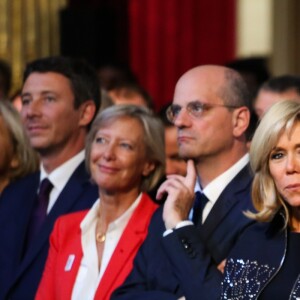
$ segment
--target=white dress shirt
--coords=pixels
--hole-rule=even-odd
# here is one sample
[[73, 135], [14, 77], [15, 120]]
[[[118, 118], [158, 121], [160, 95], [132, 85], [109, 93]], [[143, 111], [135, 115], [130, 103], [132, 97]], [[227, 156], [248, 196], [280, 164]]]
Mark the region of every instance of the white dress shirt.
[[109, 224], [106, 235], [100, 269], [98, 269], [98, 260], [97, 247], [95, 238], [97, 221], [99, 213], [100, 198], [96, 201], [83, 220], [80, 225], [81, 231], [81, 240], [83, 255], [74, 285], [72, 293], [72, 300], [91, 300], [93, 299], [98, 286], [105, 271], [112, 255], [126, 226], [130, 219], [135, 209], [138, 205], [141, 199], [142, 194], [140, 194], [130, 207], [116, 220]]
[[51, 209], [54, 205], [58, 197], [64, 188], [70, 178], [76, 169], [84, 159], [85, 157], [85, 151], [83, 150], [54, 170], [49, 174], [47, 174], [42, 164], [41, 163], [40, 170], [40, 183], [46, 176], [50, 180], [53, 185], [53, 187], [50, 193], [49, 198], [49, 202], [47, 210], [47, 213], [49, 213]]
[[[249, 154], [247, 153], [237, 162], [231, 167], [208, 184], [202, 191], [209, 200], [204, 208], [202, 218], [202, 223], [205, 221], [211, 210], [219, 197], [223, 191], [227, 186], [235, 177], [247, 164], [249, 161]], [[197, 191], [201, 191], [201, 187], [200, 186], [198, 181], [195, 187], [195, 192]]]
[[[249, 155], [247, 152], [243, 157], [227, 170], [212, 181], [202, 190], [201, 186], [199, 182], [199, 178], [197, 179], [194, 190], [196, 194], [197, 190], [198, 191], [205, 194], [209, 201], [208, 201], [203, 210], [202, 217], [202, 222], [203, 224], [211, 210], [219, 197], [223, 191], [226, 187], [242, 169], [246, 166], [249, 161]], [[185, 220], [178, 223], [175, 228], [176, 229], [193, 224], [192, 220], [193, 210], [192, 208], [189, 215], [189, 220]], [[163, 236], [166, 236], [174, 230], [168, 228], [163, 234]]]

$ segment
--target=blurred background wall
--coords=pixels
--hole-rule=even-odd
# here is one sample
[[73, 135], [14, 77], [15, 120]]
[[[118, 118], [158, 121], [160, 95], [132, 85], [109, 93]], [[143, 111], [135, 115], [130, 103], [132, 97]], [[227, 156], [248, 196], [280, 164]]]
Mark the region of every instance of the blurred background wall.
[[6, 60], [11, 64], [13, 73], [13, 84], [12, 93], [21, 86], [22, 71], [26, 62], [39, 57], [59, 54], [86, 58], [97, 68], [108, 63], [118, 63], [127, 65], [133, 70], [140, 82], [152, 96], [158, 109], [172, 98], [174, 86], [179, 76], [193, 66], [201, 64], [224, 64], [235, 59], [256, 57], [265, 60], [273, 75], [288, 73], [300, 74], [299, 50], [300, 46], [299, 36], [300, 26], [297, 16], [300, 11], [300, 1], [296, 0], [95, 0], [0, 0], [0, 58]]
[[60, 14], [60, 10], [67, 7], [67, 0], [0, 0], [0, 58], [6, 60], [11, 64], [13, 77], [12, 80], [12, 93], [21, 86], [21, 76], [25, 63], [35, 58], [60, 53]]

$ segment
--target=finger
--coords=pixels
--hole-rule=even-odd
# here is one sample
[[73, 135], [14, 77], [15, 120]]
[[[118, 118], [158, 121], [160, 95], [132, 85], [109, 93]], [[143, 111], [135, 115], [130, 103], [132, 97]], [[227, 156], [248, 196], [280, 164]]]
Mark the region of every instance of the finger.
[[162, 190], [166, 190], [167, 188], [167, 187], [171, 186], [179, 188], [184, 188], [182, 187], [188, 188], [188, 186], [186, 186], [185, 177], [178, 175], [171, 175], [167, 177], [167, 180], [166, 180], [162, 183], [158, 189], [158, 191]]
[[167, 175], [166, 178], [169, 179], [177, 179], [182, 181], [185, 180], [185, 177], [177, 174], [169, 174], [171, 175]]
[[165, 194], [167, 193], [168, 185], [168, 180], [167, 180], [163, 182], [158, 189], [156, 195], [156, 199], [158, 200], [162, 199]]
[[217, 268], [220, 272], [224, 273], [224, 271], [226, 263], [226, 259], [224, 259], [217, 267]]
[[173, 178], [165, 181], [161, 184], [157, 191], [156, 198], [158, 200], [160, 200], [165, 194], [169, 194], [172, 189], [174, 193], [174, 189], [177, 190], [184, 188], [186, 188], [184, 182], [182, 178]]
[[195, 165], [193, 160], [189, 159], [187, 162], [187, 173], [185, 179], [185, 183], [190, 189], [194, 189], [196, 181], [197, 175]]

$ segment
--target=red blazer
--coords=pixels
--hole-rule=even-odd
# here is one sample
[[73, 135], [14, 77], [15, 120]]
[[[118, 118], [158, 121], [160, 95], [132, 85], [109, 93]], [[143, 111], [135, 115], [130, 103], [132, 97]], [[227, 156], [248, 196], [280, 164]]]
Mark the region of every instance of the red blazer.
[[[72, 291], [83, 254], [81, 244], [81, 235], [80, 224], [88, 211], [81, 211], [83, 212], [73, 213], [60, 217], [56, 222], [50, 238], [50, 248], [45, 268], [43, 274], [35, 299], [38, 300], [64, 300], [71, 299]], [[139, 204], [133, 213], [114, 251], [97, 289], [94, 300], [109, 300], [111, 294], [117, 287], [121, 285], [131, 270], [134, 258], [139, 248], [147, 235], [149, 223], [153, 213], [156, 210], [157, 206], [150, 198], [147, 194], [143, 194]], [[65, 270], [67, 262], [69, 263], [69, 270]]]

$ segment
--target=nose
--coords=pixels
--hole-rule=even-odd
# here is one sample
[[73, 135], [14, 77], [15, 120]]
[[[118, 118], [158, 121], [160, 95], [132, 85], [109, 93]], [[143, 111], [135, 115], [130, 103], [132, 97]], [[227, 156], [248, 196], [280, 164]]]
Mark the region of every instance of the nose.
[[293, 154], [294, 155], [289, 155], [287, 159], [286, 168], [287, 173], [292, 173], [299, 172], [300, 168], [300, 161], [299, 157], [295, 157], [297, 156]]
[[187, 110], [188, 109], [182, 108], [176, 117], [174, 121], [174, 124], [177, 128], [181, 128], [190, 126], [191, 120], [191, 119]]
[[104, 150], [103, 154], [103, 158], [108, 161], [115, 159], [115, 146], [111, 143], [109, 144], [107, 144]]
[[25, 105], [22, 106], [21, 115], [22, 113], [23, 118], [31, 118], [37, 116], [39, 116], [41, 113], [41, 101], [40, 101], [37, 99], [31, 101]]

